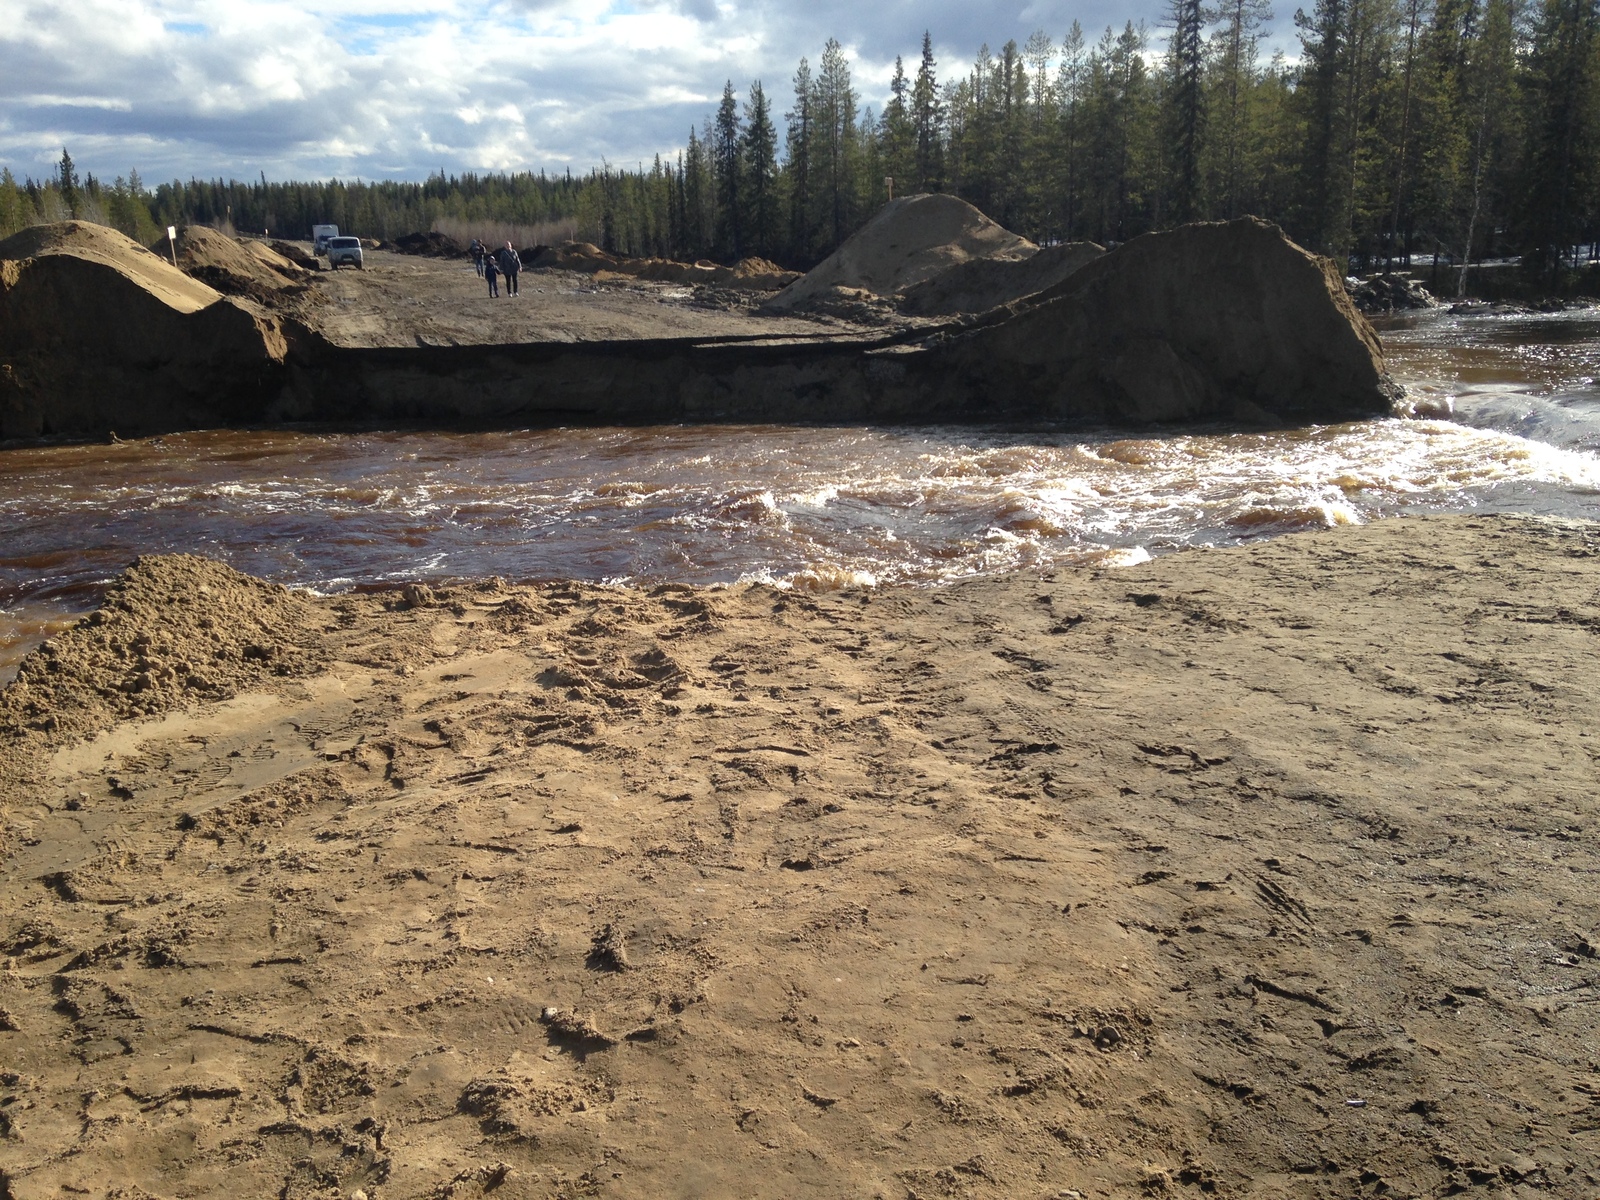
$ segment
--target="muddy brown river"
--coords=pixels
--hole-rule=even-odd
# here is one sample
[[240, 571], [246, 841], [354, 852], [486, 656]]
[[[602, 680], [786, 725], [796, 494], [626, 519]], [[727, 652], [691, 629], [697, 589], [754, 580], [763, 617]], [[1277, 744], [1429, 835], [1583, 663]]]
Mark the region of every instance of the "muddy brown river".
[[1132, 563], [1188, 545], [1214, 545], [1410, 512], [1482, 510], [1600, 518], [1600, 312], [1536, 317], [1423, 315], [1383, 329], [1395, 376], [1447, 417], [1382, 420], [1275, 433], [1195, 428], [1152, 436], [1083, 428], [936, 428], [682, 427], [473, 433], [270, 431], [208, 431], [113, 445], [32, 445], [0, 449], [0, 680], [33, 643], [95, 604], [105, 583], [139, 553], [182, 550], [210, 555], [254, 574], [323, 591], [462, 576], [713, 583], [755, 578], [795, 587], [938, 581], [1017, 568]]

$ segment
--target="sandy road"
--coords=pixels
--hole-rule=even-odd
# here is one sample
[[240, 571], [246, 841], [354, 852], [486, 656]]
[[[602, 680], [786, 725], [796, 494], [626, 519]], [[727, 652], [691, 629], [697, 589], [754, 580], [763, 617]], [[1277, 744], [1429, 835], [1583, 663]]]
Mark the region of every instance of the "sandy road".
[[325, 302], [306, 306], [305, 319], [337, 344], [356, 346], [470, 345], [538, 341], [571, 341], [754, 334], [814, 336], [820, 332], [856, 332], [855, 326], [827, 318], [755, 316], [752, 305], [762, 296], [708, 295], [690, 287], [634, 280], [595, 281], [590, 277], [566, 271], [523, 271], [519, 299], [493, 299], [468, 262], [367, 251], [365, 269], [318, 273], [313, 286]]

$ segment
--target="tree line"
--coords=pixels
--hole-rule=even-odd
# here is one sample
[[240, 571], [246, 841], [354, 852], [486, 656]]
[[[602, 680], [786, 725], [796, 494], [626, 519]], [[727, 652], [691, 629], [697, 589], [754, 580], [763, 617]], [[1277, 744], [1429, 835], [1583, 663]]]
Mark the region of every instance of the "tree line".
[[1553, 287], [1600, 242], [1600, 0], [1320, 0], [1295, 14], [1300, 56], [1263, 55], [1269, 0], [1172, 0], [1158, 29], [1131, 22], [1090, 42], [1076, 22], [1059, 41], [1044, 32], [979, 53], [970, 68], [943, 75], [928, 34], [911, 65], [897, 59], [882, 112], [863, 106], [844, 47], [830, 39], [815, 64], [802, 58], [786, 90], [775, 97], [757, 80], [740, 94], [729, 81], [718, 104], [673, 158], [622, 170], [607, 164], [583, 174], [435, 175], [423, 182], [173, 182], [147, 189], [135, 174], [109, 184], [78, 176], [65, 152], [56, 178], [20, 183], [0, 173], [0, 232], [71, 213], [98, 217], [145, 241], [168, 223], [209, 222], [302, 237], [315, 221], [380, 237], [479, 220], [530, 226], [566, 221], [604, 248], [622, 254], [729, 260], [753, 254], [803, 269], [823, 258], [893, 195], [938, 191], [961, 195], [998, 222], [1036, 241], [1115, 241], [1193, 220], [1262, 215], [1314, 250], [1369, 267], [1426, 257], [1437, 263], [1515, 255]]

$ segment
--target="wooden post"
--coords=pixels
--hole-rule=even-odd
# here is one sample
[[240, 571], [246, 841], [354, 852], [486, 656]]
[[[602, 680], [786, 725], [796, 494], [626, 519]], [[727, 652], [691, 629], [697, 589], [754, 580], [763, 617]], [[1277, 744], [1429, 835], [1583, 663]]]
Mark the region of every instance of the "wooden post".
[[167, 231], [169, 242], [169, 252], [171, 256], [172, 263], [175, 268], [178, 266], [176, 258], [175, 248], [176, 226], [168, 226]]
[[893, 192], [894, 180], [892, 176], [886, 176], [884, 180], [887, 188], [888, 196], [888, 200], [893, 201]]

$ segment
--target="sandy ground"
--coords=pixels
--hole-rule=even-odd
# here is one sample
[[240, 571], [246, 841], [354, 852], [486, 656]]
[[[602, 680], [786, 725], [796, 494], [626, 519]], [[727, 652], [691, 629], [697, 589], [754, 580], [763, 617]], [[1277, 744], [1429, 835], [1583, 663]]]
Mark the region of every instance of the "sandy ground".
[[469, 262], [366, 251], [364, 270], [321, 271], [313, 280], [314, 294], [324, 302], [307, 304], [298, 315], [337, 344], [352, 346], [406, 346], [743, 335], [779, 336], [876, 331], [831, 318], [756, 315], [754, 309], [767, 293], [740, 293], [637, 280], [595, 281], [592, 277], [568, 271], [523, 271], [519, 299], [492, 299]]
[[1165, 559], [1134, 569], [811, 596], [773, 590], [469, 584], [440, 595], [298, 598], [190, 558], [145, 560], [107, 615], [62, 636], [0, 700], [0, 777], [9, 814], [0, 910], [0, 1195], [128, 1197], [966, 1196], [979, 1197], [1596, 1195], [1600, 1185], [1595, 645], [1600, 623], [1600, 527], [1456, 517], [1401, 520]]

